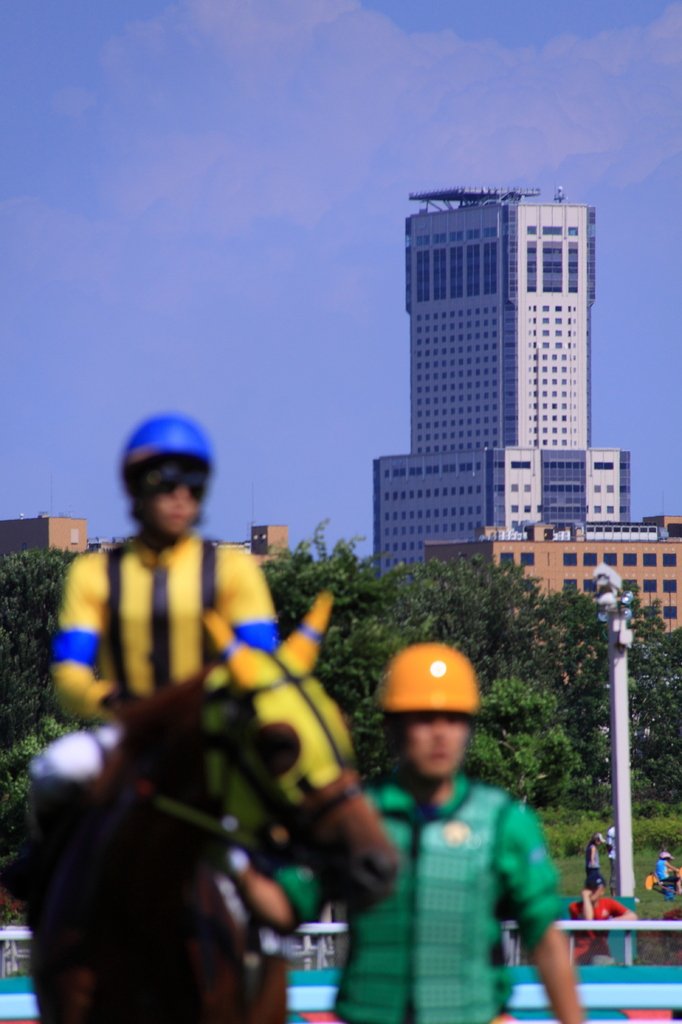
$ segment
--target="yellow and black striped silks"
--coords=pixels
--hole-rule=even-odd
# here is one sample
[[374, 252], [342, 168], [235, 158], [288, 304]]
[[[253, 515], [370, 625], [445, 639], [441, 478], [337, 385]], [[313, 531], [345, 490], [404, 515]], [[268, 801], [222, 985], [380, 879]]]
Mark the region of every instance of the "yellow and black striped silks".
[[273, 650], [278, 643], [274, 609], [265, 579], [252, 557], [239, 549], [218, 548], [191, 534], [158, 554], [136, 540], [113, 552], [82, 555], [75, 560], [69, 571], [60, 618], [60, 630], [54, 641], [53, 672], [56, 689], [66, 709], [83, 717], [99, 714], [101, 700], [117, 686], [130, 696], [145, 697], [164, 684], [182, 682], [201, 670], [208, 663], [202, 614], [210, 608], [239, 638], [256, 647]]
[[[222, 800], [225, 815], [235, 819], [234, 841], [249, 846], [260, 845], [264, 829], [272, 818], [273, 806], [299, 806], [307, 794], [333, 783], [354, 760], [350, 737], [340, 709], [311, 674], [331, 612], [332, 595], [322, 593], [300, 626], [271, 654], [253, 648], [232, 637], [223, 620], [208, 610], [203, 617], [216, 648], [227, 651], [225, 665], [214, 669], [206, 679], [207, 698], [204, 709], [204, 728], [209, 743], [206, 758], [207, 780], [211, 793]], [[271, 771], [263, 754], [263, 742], [284, 743], [284, 754], [278, 772]]]

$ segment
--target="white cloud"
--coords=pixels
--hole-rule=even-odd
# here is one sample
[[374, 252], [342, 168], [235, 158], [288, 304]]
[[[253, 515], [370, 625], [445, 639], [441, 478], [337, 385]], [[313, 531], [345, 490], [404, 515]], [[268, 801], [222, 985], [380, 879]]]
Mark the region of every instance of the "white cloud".
[[243, 229], [256, 216], [283, 216], [310, 227], [336, 203], [389, 180], [406, 189], [435, 181], [532, 179], [574, 157], [590, 158], [597, 176], [614, 175], [621, 186], [639, 179], [680, 148], [680, 62], [682, 58], [682, 4], [673, 4], [651, 27], [603, 33], [590, 41], [564, 35], [541, 50], [505, 50], [495, 42], [463, 42], [452, 32], [406, 36], [386, 18], [350, 0], [263, 0], [245, 5], [238, 0], [191, 0], [110, 44], [104, 59], [109, 78], [108, 126], [114, 159], [107, 185], [109, 195], [123, 216], [138, 216], [162, 200], [180, 232], [194, 225], [217, 234]]
[[[268, 223], [319, 233], [316, 245], [331, 249], [359, 243], [371, 221], [374, 238], [395, 233], [396, 212], [408, 192], [440, 184], [562, 181], [570, 198], [585, 198], [600, 181], [621, 188], [643, 180], [682, 149], [682, 3], [674, 3], [649, 27], [605, 32], [590, 40], [561, 35], [542, 49], [508, 50], [493, 41], [464, 42], [452, 31], [406, 35], [386, 17], [349, 0], [185, 0], [150, 22], [137, 22], [105, 47], [100, 101], [95, 109], [101, 149], [93, 164], [101, 203], [96, 213], [42, 209], [47, 231], [41, 239], [39, 202], [10, 208], [19, 256], [56, 268], [54, 273], [113, 295], [129, 295], [153, 308], [184, 302], [218, 284], [235, 255], [224, 248]], [[86, 91], [68, 86], [53, 97], [55, 110], [76, 117], [96, 102]], [[345, 281], [357, 279], [357, 265], [343, 269]], [[346, 289], [330, 282], [329, 295]], [[281, 252], [283, 239], [278, 237], [272, 251]]]

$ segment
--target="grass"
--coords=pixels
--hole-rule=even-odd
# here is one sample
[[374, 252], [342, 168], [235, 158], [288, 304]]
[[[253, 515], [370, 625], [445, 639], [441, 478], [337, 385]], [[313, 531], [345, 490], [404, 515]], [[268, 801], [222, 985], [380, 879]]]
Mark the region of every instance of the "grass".
[[[675, 907], [682, 907], [682, 896], [678, 896], [674, 901], [666, 902], [659, 893], [644, 889], [644, 879], [654, 868], [659, 851], [652, 849], [635, 853], [634, 858], [635, 884], [635, 895], [640, 901], [636, 906], [638, 918], [649, 919], [661, 918], [664, 912]], [[555, 864], [560, 874], [560, 892], [562, 896], [572, 896], [578, 898], [583, 887], [585, 875], [584, 868], [584, 857], [556, 858]], [[608, 858], [601, 855], [602, 870], [607, 883], [607, 896], [609, 875]], [[678, 867], [682, 862], [682, 850], [671, 849], [675, 863]]]

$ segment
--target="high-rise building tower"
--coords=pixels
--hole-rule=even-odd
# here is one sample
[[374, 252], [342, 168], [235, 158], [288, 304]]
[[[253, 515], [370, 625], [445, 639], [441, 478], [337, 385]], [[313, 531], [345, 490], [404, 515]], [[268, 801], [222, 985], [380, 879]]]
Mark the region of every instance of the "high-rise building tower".
[[411, 450], [413, 454], [508, 446], [584, 449], [590, 446], [590, 315], [595, 296], [595, 210], [587, 205], [566, 203], [561, 192], [554, 203], [522, 203], [521, 198], [538, 195], [540, 190], [456, 189], [410, 195], [424, 206], [406, 219], [406, 302], [411, 321]]
[[559, 189], [553, 203], [521, 202], [539, 195], [539, 189], [454, 189], [410, 195], [422, 208], [406, 219], [406, 304], [410, 319], [411, 388], [411, 453], [374, 460], [374, 547], [382, 571], [400, 562], [423, 561], [425, 540], [473, 540], [485, 526], [520, 532], [525, 524], [543, 522], [569, 532], [580, 523], [627, 523], [630, 515], [630, 452], [591, 447], [590, 382], [591, 308], [595, 298], [595, 208], [567, 202]]

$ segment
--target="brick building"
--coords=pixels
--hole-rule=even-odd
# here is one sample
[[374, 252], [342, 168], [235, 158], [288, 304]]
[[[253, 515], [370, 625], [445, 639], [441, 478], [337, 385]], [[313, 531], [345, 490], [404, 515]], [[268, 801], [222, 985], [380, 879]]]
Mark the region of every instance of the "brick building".
[[24, 518], [0, 521], [0, 556], [36, 548], [56, 548], [77, 553], [85, 551], [87, 544], [87, 520], [61, 516], [57, 517], [41, 514], [35, 518], [29, 519]]
[[678, 575], [682, 569], [682, 536], [671, 536], [663, 524], [646, 522], [642, 523], [587, 524], [584, 528], [558, 530], [548, 524], [537, 524], [518, 531], [484, 528], [474, 542], [425, 540], [425, 560], [434, 559], [445, 562], [479, 555], [485, 562], [498, 564], [509, 562], [523, 566], [528, 574], [538, 579], [544, 592], [570, 589], [594, 593], [593, 570], [601, 562], [614, 566], [623, 578], [625, 588], [637, 585], [642, 603], [651, 605], [656, 599], [660, 602], [666, 627], [671, 630], [678, 625]]

